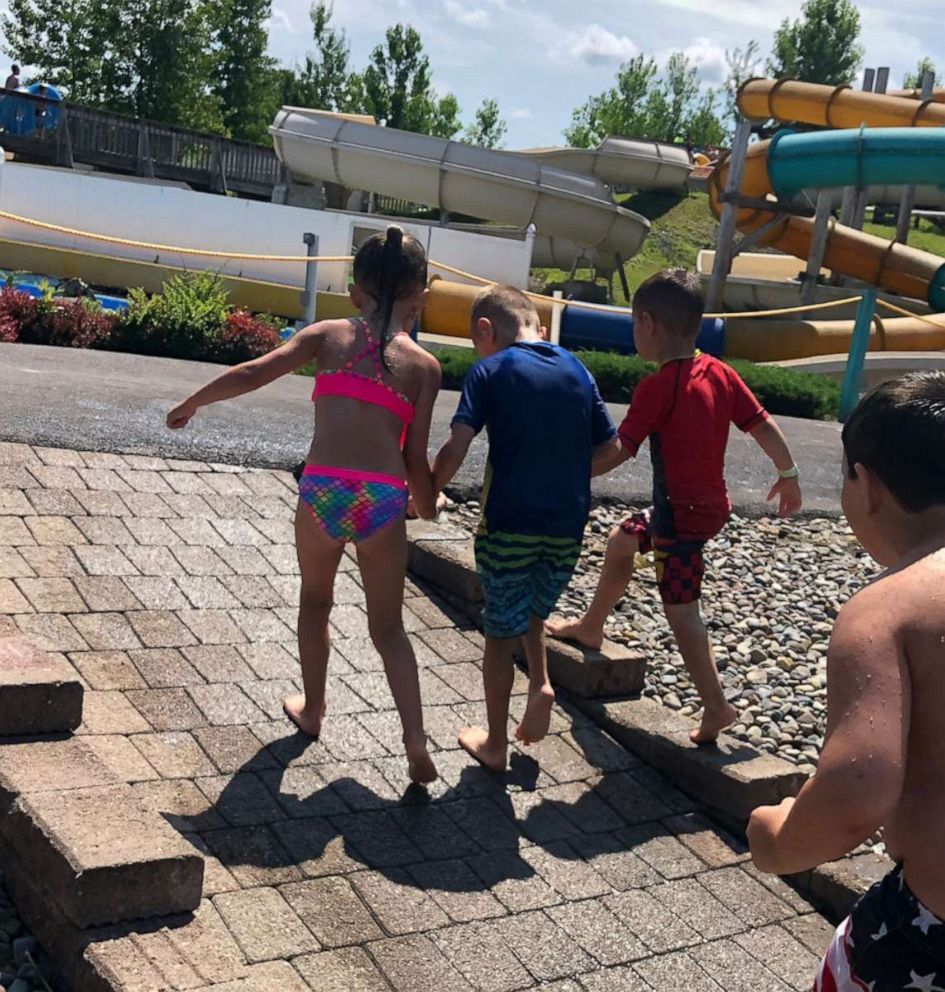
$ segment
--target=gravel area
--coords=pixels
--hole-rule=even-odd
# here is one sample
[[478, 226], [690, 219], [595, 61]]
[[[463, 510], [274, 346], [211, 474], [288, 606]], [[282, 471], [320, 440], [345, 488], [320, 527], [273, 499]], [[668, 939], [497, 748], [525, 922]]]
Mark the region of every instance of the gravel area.
[[37, 992], [50, 989], [41, 971], [42, 964], [36, 962], [40, 955], [36, 943], [25, 930], [16, 909], [6, 891], [2, 873], [0, 873], [0, 992]]
[[[863, 551], [844, 520], [820, 518], [785, 521], [770, 518], [746, 519], [735, 516], [706, 549], [707, 572], [703, 587], [703, 613], [712, 636], [726, 694], [741, 712], [730, 733], [764, 751], [775, 753], [811, 772], [817, 764], [826, 715], [825, 665], [830, 630], [840, 607], [880, 569]], [[610, 639], [648, 651], [649, 665], [645, 694], [687, 715], [696, 714], [700, 706], [662, 612], [650, 560], [638, 570], [606, 628]], [[584, 551], [571, 585], [559, 602], [560, 615], [578, 617], [594, 593], [610, 529], [637, 508], [611, 503], [594, 508], [586, 535]], [[452, 505], [443, 515], [447, 522], [471, 531], [478, 518], [479, 504], [473, 501]]]

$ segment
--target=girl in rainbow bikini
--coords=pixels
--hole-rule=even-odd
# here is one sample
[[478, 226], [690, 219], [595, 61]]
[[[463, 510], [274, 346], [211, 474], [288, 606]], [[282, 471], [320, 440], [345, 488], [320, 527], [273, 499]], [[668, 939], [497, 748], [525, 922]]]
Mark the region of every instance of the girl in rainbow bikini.
[[433, 407], [440, 383], [440, 364], [407, 335], [425, 302], [427, 260], [420, 242], [393, 225], [386, 233], [372, 236], [355, 255], [350, 295], [361, 317], [321, 321], [301, 330], [283, 346], [258, 359], [231, 368], [169, 412], [166, 425], [174, 430], [185, 426], [201, 406], [250, 392], [313, 361], [316, 368], [313, 396], [317, 429], [300, 480], [295, 534], [302, 581], [298, 627], [304, 693], [286, 697], [283, 711], [305, 734], [318, 738], [325, 714], [325, 695], [334, 579], [346, 542], [355, 541], [366, 599], [370, 636], [384, 663], [390, 687], [401, 718], [410, 777], [416, 783], [431, 782], [438, 776], [426, 746], [416, 658], [401, 621], [407, 548], [405, 522], [409, 491], [418, 514], [429, 519], [437, 513], [427, 452]]

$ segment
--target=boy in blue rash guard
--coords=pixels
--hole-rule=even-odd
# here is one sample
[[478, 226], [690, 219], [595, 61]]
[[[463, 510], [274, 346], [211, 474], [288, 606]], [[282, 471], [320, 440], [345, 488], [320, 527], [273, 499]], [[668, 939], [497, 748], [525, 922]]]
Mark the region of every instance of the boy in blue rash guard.
[[475, 541], [476, 564], [485, 596], [484, 627], [486, 642], [483, 669], [489, 729], [470, 727], [459, 733], [460, 744], [476, 759], [497, 772], [507, 768], [509, 700], [514, 676], [513, 653], [519, 637], [523, 639], [529, 670], [529, 701], [515, 736], [526, 745], [541, 740], [548, 730], [554, 694], [548, 677], [543, 625], [570, 579], [579, 556], [590, 505], [591, 462], [595, 449], [614, 438], [616, 430], [590, 373], [571, 353], [546, 341], [535, 308], [523, 292], [508, 286], [493, 286], [480, 293], [472, 308], [472, 339], [481, 360], [468, 373], [449, 439], [434, 462], [434, 485], [438, 491], [451, 480], [462, 463], [473, 437], [486, 427], [489, 440], [489, 456], [483, 488], [482, 516]]

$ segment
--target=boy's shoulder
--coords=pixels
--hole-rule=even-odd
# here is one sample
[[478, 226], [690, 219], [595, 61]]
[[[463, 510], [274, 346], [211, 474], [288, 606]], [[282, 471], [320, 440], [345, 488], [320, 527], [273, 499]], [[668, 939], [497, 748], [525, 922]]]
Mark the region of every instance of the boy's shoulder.
[[945, 633], [945, 608], [935, 609], [929, 595], [929, 588], [940, 588], [945, 581], [945, 550], [941, 549], [936, 552], [899, 563], [888, 568], [855, 593], [841, 609], [836, 626], [850, 632], [854, 631], [865, 640], [875, 632], [897, 639], [911, 631], [930, 626]]

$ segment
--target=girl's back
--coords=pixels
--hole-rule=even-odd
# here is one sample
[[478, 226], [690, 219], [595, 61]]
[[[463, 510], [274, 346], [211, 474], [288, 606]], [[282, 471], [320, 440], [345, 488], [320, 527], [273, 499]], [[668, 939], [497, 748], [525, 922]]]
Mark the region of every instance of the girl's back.
[[315, 432], [307, 459], [310, 463], [385, 473], [403, 478], [406, 472], [402, 447], [416, 408], [431, 378], [437, 371], [436, 361], [405, 334], [396, 334], [387, 345], [381, 362], [377, 338], [363, 318], [322, 322], [316, 333], [315, 358], [317, 370], [313, 393], [315, 408]]

